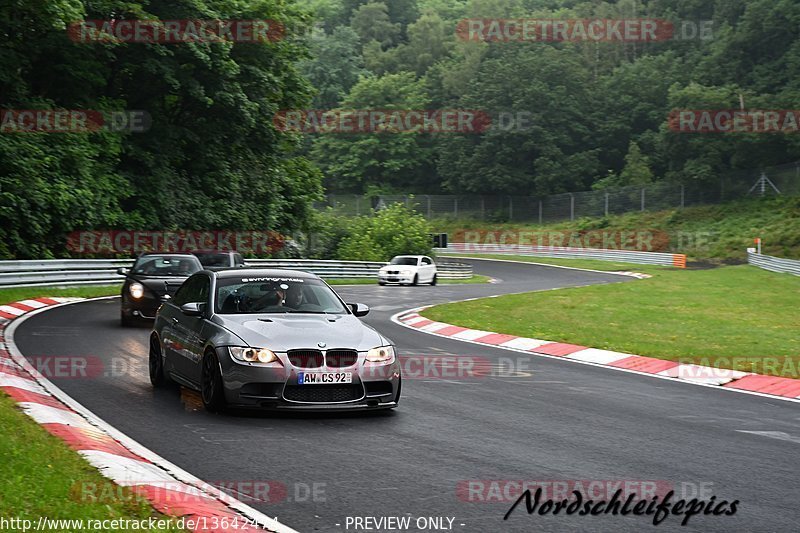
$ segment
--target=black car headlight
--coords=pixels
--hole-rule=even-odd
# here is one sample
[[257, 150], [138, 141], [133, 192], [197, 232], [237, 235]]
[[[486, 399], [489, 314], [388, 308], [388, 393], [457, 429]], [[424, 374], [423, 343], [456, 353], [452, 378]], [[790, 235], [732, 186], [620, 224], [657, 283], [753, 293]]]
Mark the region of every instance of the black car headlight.
[[142, 298], [144, 294], [144, 287], [141, 283], [135, 282], [131, 283], [128, 290], [130, 295], [133, 299], [137, 300]]
[[238, 361], [247, 362], [270, 363], [278, 361], [276, 354], [270, 350], [262, 348], [242, 347], [236, 347], [232, 346], [227, 348], [231, 356]]
[[366, 361], [372, 363], [389, 364], [395, 361], [395, 351], [393, 346], [382, 346], [368, 350], [366, 357]]

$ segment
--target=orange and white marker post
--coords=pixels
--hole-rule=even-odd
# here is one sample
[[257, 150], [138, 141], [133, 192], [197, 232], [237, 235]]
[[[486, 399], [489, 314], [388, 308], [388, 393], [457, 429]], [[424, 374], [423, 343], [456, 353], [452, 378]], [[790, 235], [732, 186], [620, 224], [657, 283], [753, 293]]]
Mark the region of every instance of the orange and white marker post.
[[757, 246], [757, 252], [760, 256], [761, 254], [761, 238], [756, 238], [755, 237], [754, 242]]

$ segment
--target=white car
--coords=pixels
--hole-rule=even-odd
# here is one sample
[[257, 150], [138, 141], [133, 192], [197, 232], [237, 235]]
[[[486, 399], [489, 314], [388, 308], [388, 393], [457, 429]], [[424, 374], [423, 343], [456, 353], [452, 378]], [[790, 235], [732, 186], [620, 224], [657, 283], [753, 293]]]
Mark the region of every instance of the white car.
[[435, 286], [437, 282], [437, 268], [433, 261], [430, 257], [421, 255], [403, 255], [394, 257], [389, 264], [379, 269], [378, 280], [379, 285], [385, 285], [388, 283], [393, 283], [417, 285], [421, 283], [428, 283]]

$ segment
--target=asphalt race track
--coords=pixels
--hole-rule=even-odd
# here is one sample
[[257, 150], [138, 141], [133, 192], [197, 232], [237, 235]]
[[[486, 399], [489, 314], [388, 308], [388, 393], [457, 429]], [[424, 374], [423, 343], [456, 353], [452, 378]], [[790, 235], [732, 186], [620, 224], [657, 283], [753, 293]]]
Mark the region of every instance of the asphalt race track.
[[[104, 420], [177, 465], [210, 483], [272, 482], [268, 499], [263, 492], [238, 495], [244, 502], [300, 531], [346, 531], [347, 517], [454, 517], [453, 530], [466, 532], [529, 531], [800, 531], [800, 515], [792, 488], [797, 486], [797, 460], [800, 443], [800, 415], [797, 404], [485, 347], [417, 332], [390, 322], [390, 315], [421, 305], [488, 295], [600, 283], [639, 281], [612, 275], [523, 264], [474, 261], [476, 272], [503, 280], [499, 284], [402, 287], [358, 286], [338, 288], [347, 301], [367, 303], [373, 310], [365, 320], [395, 341], [401, 355], [480, 357], [496, 367], [492, 375], [443, 378], [430, 374], [404, 381], [400, 409], [389, 414], [304, 416], [246, 414], [210, 415], [203, 410], [198, 395], [175, 388], [154, 393], [147, 378], [147, 328], [120, 328], [118, 299], [74, 304], [38, 314], [21, 325], [14, 338], [25, 356], [95, 356], [104, 362], [102, 375], [86, 378], [52, 378], [57, 385]], [[682, 528], [680, 516], [669, 516], [656, 529], [648, 516], [529, 516], [521, 504], [506, 522], [502, 519], [512, 502], [475, 502], [456, 490], [470, 480], [555, 480], [655, 481], [689, 499], [695, 496], [740, 501], [735, 516], [696, 515]], [[501, 370], [513, 359], [515, 372]]]

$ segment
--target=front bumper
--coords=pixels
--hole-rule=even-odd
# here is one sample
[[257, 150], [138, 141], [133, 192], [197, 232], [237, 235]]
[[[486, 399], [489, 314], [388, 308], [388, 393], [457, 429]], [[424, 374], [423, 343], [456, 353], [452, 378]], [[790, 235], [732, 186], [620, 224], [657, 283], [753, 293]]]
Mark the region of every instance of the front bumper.
[[123, 295], [121, 303], [121, 311], [124, 316], [131, 318], [142, 318], [150, 320], [154, 319], [159, 308], [163, 304], [163, 299], [153, 297], [146, 295], [140, 299], [135, 300], [128, 295]]
[[[362, 353], [355, 365], [348, 367], [299, 368], [292, 365], [285, 354], [277, 354], [283, 365], [249, 365], [233, 361], [226, 348], [217, 348], [217, 354], [221, 365], [226, 400], [229, 406], [270, 410], [328, 411], [378, 410], [397, 407], [397, 399], [401, 381], [400, 366], [397, 360], [387, 365], [365, 365]], [[299, 372], [352, 372], [352, 383], [338, 385], [298, 385]]]
[[379, 282], [384, 283], [395, 283], [408, 284], [413, 283], [414, 274], [407, 275], [395, 274], [390, 274], [379, 272], [378, 277]]

